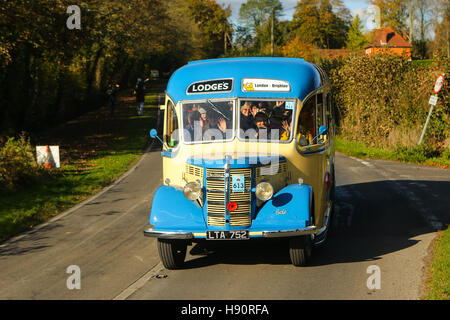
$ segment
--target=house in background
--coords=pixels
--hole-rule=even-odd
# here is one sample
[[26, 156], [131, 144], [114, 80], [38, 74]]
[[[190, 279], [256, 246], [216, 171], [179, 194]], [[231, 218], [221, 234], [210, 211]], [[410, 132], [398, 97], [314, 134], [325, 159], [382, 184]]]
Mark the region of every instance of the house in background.
[[366, 54], [370, 55], [384, 52], [388, 52], [393, 54], [404, 55], [411, 61], [411, 50], [412, 46], [406, 39], [406, 33], [403, 37], [396, 32], [390, 27], [385, 26], [375, 30], [374, 39], [372, 43], [368, 45], [365, 49]]

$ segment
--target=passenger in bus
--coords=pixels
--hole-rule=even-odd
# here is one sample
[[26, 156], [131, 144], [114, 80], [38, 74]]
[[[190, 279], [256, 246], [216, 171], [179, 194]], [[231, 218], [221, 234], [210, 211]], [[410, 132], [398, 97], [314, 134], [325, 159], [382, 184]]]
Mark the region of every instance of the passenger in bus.
[[272, 114], [275, 115], [283, 115], [285, 110], [285, 101], [276, 101], [275, 105], [272, 111]]
[[251, 108], [250, 112], [251, 110], [251, 114], [252, 118], [254, 118], [258, 112], [258, 106], [255, 102], [255, 104], [252, 104]]
[[[197, 126], [201, 126], [201, 115], [199, 111], [194, 110], [189, 113], [187, 119], [188, 123], [185, 128], [185, 138], [187, 141], [200, 140], [198, 139], [194, 139], [194, 127]], [[197, 135], [202, 134], [202, 130], [197, 130]], [[201, 141], [201, 137], [197, 137], [195, 138], [200, 138]]]
[[205, 109], [200, 107], [199, 112], [201, 116], [201, 119], [200, 119], [203, 132], [204, 132], [209, 129], [210, 126], [209, 123], [208, 115]]
[[246, 101], [241, 107], [240, 122], [240, 126], [241, 130], [246, 131], [249, 129], [254, 128], [253, 121], [250, 111], [251, 109], [251, 103], [248, 101]]
[[271, 140], [271, 131], [267, 124], [267, 122], [268, 118], [266, 114], [262, 112], [258, 112], [255, 116], [254, 123], [256, 127], [256, 129], [255, 138], [267, 140]]
[[302, 110], [300, 114], [299, 130], [298, 135], [298, 139], [303, 147], [307, 145], [311, 142], [315, 135], [314, 130], [315, 112], [314, 105], [306, 105]]
[[227, 132], [226, 133], [227, 128], [227, 124], [226, 120], [222, 117], [221, 116], [214, 116], [210, 118], [210, 130], [204, 135], [207, 136], [204, 140], [215, 140], [218, 138], [221, 140], [225, 140]]
[[280, 138], [280, 140], [286, 141], [284, 140], [289, 140], [290, 136], [291, 128], [291, 117], [288, 118], [282, 121], [282, 128], [283, 128]]
[[258, 112], [260, 112], [267, 113], [268, 109], [268, 107], [267, 102], [263, 101], [260, 101], [258, 104]]

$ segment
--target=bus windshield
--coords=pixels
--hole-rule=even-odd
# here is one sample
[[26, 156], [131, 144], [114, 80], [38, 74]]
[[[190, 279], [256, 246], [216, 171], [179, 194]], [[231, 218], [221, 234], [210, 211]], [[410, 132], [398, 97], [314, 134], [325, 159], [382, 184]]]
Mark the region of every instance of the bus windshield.
[[295, 108], [295, 100], [289, 100], [240, 100], [239, 107], [239, 138], [248, 141], [290, 141], [292, 137], [293, 115]]
[[205, 142], [231, 140], [234, 136], [234, 101], [230, 100], [215, 101], [207, 100], [205, 101], [182, 103], [183, 129], [185, 142]]

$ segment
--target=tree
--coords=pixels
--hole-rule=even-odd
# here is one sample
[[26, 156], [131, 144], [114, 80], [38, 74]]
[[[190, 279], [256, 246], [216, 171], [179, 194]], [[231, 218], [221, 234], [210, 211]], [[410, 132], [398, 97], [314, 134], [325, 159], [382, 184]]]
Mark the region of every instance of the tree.
[[340, 0], [300, 0], [297, 4], [292, 23], [292, 29], [303, 40], [314, 44], [321, 48], [340, 48], [344, 46], [350, 22], [350, 15], [348, 10]]
[[217, 57], [224, 52], [225, 33], [232, 34], [233, 30], [231, 24], [227, 21], [231, 14], [231, 7], [223, 8], [214, 1], [208, 0], [189, 0], [188, 2], [189, 14], [197, 24], [202, 33], [202, 49], [204, 57]]
[[407, 8], [408, 5], [407, 0], [370, 0], [370, 3], [379, 7], [381, 16], [381, 26], [390, 26], [401, 35], [406, 28]]
[[437, 0], [434, 9], [434, 21], [433, 21], [435, 37], [433, 45], [434, 51], [436, 54], [439, 50], [441, 52], [449, 58], [450, 58], [450, 6], [447, 0]]
[[215, 57], [224, 52], [224, 33], [232, 31], [228, 20], [230, 8], [223, 8], [211, 0], [131, 0], [106, 1], [102, 0], [78, 0], [77, 5], [82, 9], [81, 30], [69, 30], [66, 26], [66, 21], [69, 16], [66, 11], [71, 2], [58, 0], [17, 0], [0, 2], [0, 133], [14, 134], [23, 130], [36, 131], [72, 118], [91, 109], [99, 107], [104, 103], [105, 86], [112, 82], [119, 83], [125, 88], [135, 83], [137, 77], [147, 76], [150, 69], [156, 68], [162, 72], [171, 70], [194, 58]]
[[314, 57], [314, 48], [312, 44], [303, 40], [297, 35], [295, 38], [287, 42], [282, 48], [282, 52], [283, 56], [287, 57], [298, 58], [302, 58], [308, 61], [311, 61]]
[[274, 38], [275, 44], [281, 45], [282, 35], [279, 25], [279, 18], [281, 17], [283, 8], [281, 2], [278, 0], [247, 0], [247, 2], [241, 5], [239, 13], [239, 19], [248, 33], [253, 36], [252, 41], [252, 46], [260, 52], [263, 52], [271, 42], [271, 36], [272, 22], [273, 20]]
[[362, 23], [360, 19], [359, 20], [359, 15], [356, 15], [356, 16], [351, 25], [348, 33], [348, 37], [346, 42], [346, 46], [348, 49], [355, 50], [363, 49], [367, 43], [367, 39], [366, 38], [363, 34], [361, 30], [362, 30]]
[[243, 3], [240, 8], [239, 15], [239, 21], [256, 35], [258, 28], [268, 21], [271, 17], [273, 12], [275, 18], [278, 19], [282, 14], [283, 6], [279, 0], [247, 0], [247, 2]]

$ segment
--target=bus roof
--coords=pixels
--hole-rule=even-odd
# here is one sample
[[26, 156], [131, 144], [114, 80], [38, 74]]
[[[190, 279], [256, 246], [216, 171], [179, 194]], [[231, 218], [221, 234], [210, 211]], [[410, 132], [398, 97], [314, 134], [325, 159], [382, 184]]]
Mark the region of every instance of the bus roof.
[[[319, 88], [328, 80], [316, 66], [301, 59], [291, 58], [249, 57], [245, 58], [228, 58], [193, 61], [175, 71], [171, 77], [167, 86], [167, 92], [176, 103], [181, 100], [196, 100], [237, 97], [266, 98], [298, 98], [302, 101], [310, 92]], [[204, 88], [213, 88], [217, 91], [211, 90], [205, 94]], [[255, 87], [249, 88], [247, 82], [252, 82]], [[223, 81], [229, 83], [224, 85]]]

